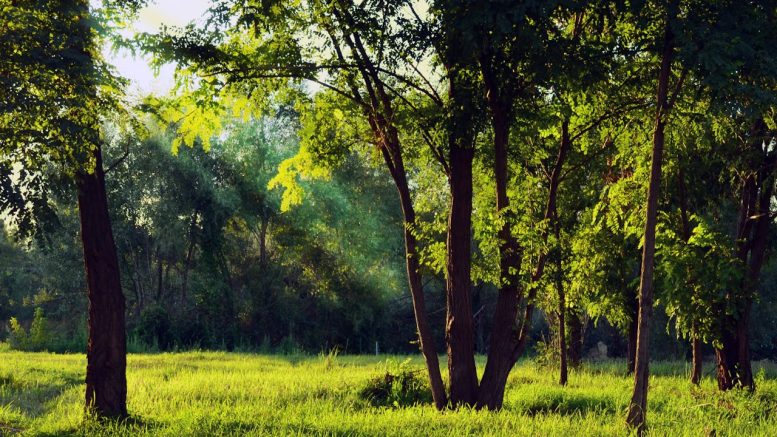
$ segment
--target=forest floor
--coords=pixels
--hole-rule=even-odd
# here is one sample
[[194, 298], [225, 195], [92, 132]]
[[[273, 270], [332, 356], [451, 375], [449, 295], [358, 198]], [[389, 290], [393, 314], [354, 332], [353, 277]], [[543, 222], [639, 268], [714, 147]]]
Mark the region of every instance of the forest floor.
[[[195, 352], [129, 355], [128, 362], [128, 405], [132, 418], [122, 423], [101, 423], [83, 418], [85, 355], [10, 352], [0, 344], [0, 435], [163, 435], [167, 436], [258, 435], [399, 435], [415, 436], [508, 435], [564, 436], [627, 435], [623, 415], [631, 391], [632, 379], [623, 373], [624, 361], [586, 363], [581, 370], [572, 372], [567, 387], [557, 385], [557, 370], [539, 367], [531, 361], [522, 361], [510, 375], [504, 408], [499, 413], [465, 410], [438, 413], [431, 405], [375, 407], [361, 394], [364, 387], [387, 373], [405, 369], [422, 369], [420, 358], [380, 356], [277, 356], [215, 352]], [[719, 393], [709, 374], [697, 389], [687, 381], [688, 365], [681, 362], [652, 364], [648, 416], [650, 435], [691, 436], [724, 435], [777, 436], [777, 367], [768, 361], [756, 365], [758, 390], [754, 394], [738, 391]]]

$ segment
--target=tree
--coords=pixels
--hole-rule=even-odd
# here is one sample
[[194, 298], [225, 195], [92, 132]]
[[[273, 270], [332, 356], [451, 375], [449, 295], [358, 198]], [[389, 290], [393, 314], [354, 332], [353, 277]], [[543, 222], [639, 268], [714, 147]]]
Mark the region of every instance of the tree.
[[[39, 200], [29, 203], [20, 198], [4, 201], [5, 209], [20, 216], [35, 216], [37, 211], [27, 207], [46, 206], [46, 184], [36, 180], [36, 173], [51, 168], [72, 178], [78, 191], [78, 201], [89, 304], [89, 339], [87, 352], [86, 407], [101, 416], [126, 417], [126, 345], [124, 319], [124, 298], [119, 277], [119, 269], [108, 210], [101, 150], [100, 126], [105, 116], [118, 108], [118, 90], [121, 86], [98, 56], [100, 39], [92, 22], [94, 17], [86, 1], [50, 2], [42, 5], [37, 2], [11, 1], [2, 5], [2, 49], [9, 54], [0, 64], [3, 86], [0, 90], [3, 103], [0, 109], [0, 159], [6, 168], [22, 166], [20, 184], [32, 181], [34, 189], [17, 192]], [[118, 11], [109, 3], [103, 11], [107, 18]], [[23, 219], [20, 223], [26, 226], [35, 226], [35, 219]]]

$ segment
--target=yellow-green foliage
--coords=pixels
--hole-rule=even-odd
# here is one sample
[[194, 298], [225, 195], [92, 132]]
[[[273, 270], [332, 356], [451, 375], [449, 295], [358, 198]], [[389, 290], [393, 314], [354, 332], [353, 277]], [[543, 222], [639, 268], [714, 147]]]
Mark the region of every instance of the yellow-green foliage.
[[[467, 435], [604, 436], [627, 435], [622, 415], [631, 391], [632, 379], [623, 373], [624, 362], [607, 362], [587, 366], [584, 370], [572, 373], [567, 388], [556, 385], [557, 373], [550, 368], [539, 369], [529, 362], [520, 363], [509, 378], [504, 410], [496, 413], [466, 410], [439, 413], [430, 405], [402, 407], [374, 407], [359, 397], [359, 391], [372, 379], [386, 372], [388, 357], [319, 356], [274, 356], [212, 352], [201, 352], [130, 355], [128, 361], [129, 409], [133, 417], [125, 423], [99, 424], [83, 419], [84, 373], [86, 363], [85, 356], [11, 352], [0, 346], [0, 435], [12, 429], [23, 430], [24, 435], [158, 435], [162, 436], [261, 435], [355, 435], [458, 436]], [[777, 369], [773, 364], [756, 366], [758, 391], [753, 394], [740, 392], [718, 393], [712, 379], [705, 379], [700, 388], [692, 388], [687, 381], [688, 366], [684, 363], [654, 363], [652, 370], [649, 419], [651, 435], [707, 436], [714, 429], [718, 435], [768, 436], [777, 428]], [[415, 356], [406, 366], [423, 369], [421, 360]]]

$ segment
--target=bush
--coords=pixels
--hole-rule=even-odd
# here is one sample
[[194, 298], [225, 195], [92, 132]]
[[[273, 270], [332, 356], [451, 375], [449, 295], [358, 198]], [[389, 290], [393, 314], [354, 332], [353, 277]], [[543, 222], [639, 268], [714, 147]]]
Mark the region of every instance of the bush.
[[28, 346], [28, 338], [27, 333], [15, 317], [11, 317], [9, 324], [10, 335], [9, 336], [9, 344], [11, 349], [16, 350], [27, 350]]
[[359, 390], [359, 398], [365, 400], [375, 407], [391, 407], [396, 408], [420, 404], [431, 403], [432, 399], [431, 391], [422, 372], [409, 366], [409, 359], [399, 364], [387, 363], [386, 372], [369, 380], [364, 387]]
[[48, 322], [44, 315], [42, 308], [35, 308], [34, 317], [28, 333], [17, 319], [12, 317], [9, 322], [10, 333], [9, 340], [10, 347], [15, 350], [30, 351], [39, 351], [48, 350], [52, 342], [52, 335], [49, 331], [48, 326]]

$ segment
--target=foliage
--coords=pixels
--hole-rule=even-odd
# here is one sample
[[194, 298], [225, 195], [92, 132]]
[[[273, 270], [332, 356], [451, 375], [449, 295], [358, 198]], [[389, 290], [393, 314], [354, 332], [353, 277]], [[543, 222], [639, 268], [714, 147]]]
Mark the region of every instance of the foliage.
[[422, 373], [418, 369], [411, 367], [409, 359], [401, 362], [386, 361], [386, 372], [370, 379], [359, 391], [358, 396], [374, 407], [386, 407], [399, 408], [431, 403], [432, 399], [428, 383]]

